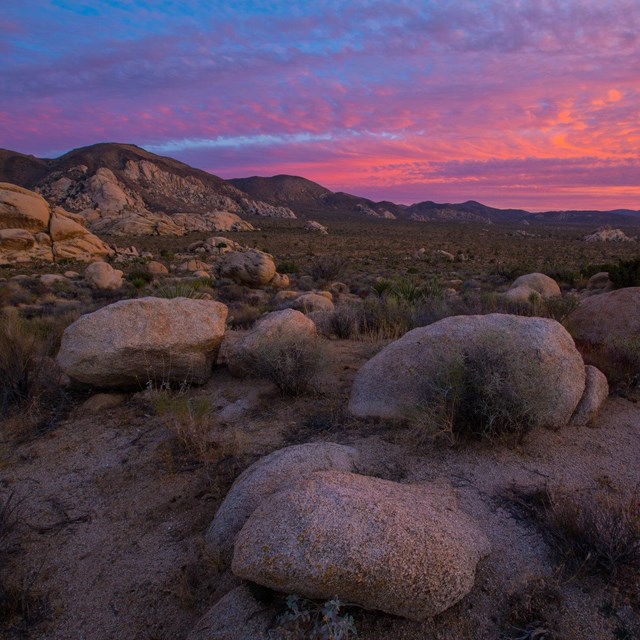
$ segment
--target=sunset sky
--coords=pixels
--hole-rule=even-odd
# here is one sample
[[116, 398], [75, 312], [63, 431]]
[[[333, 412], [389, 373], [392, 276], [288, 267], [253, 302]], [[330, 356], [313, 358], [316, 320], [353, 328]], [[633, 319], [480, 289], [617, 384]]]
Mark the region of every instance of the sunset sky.
[[5, 0], [0, 17], [0, 146], [45, 158], [100, 141], [130, 142], [228, 178], [283, 173], [305, 176], [332, 189], [398, 202], [479, 200], [494, 207], [640, 209], [640, 2], [636, 0], [530, 0], [352, 1], [62, 0]]

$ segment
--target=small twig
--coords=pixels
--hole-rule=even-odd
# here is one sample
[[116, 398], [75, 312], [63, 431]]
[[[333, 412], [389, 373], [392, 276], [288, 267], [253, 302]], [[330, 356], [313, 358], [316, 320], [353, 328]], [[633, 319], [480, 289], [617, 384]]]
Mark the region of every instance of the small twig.
[[75, 524], [86, 523], [91, 521], [91, 514], [86, 514], [73, 518], [69, 518], [58, 521], [49, 525], [37, 526], [27, 523], [30, 529], [41, 534], [62, 529], [68, 526]]

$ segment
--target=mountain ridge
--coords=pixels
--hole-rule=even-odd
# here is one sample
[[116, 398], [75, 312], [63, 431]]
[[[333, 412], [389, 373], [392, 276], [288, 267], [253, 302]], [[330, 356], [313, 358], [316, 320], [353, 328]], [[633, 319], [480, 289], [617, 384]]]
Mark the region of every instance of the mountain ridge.
[[344, 192], [335, 192], [304, 177], [285, 174], [225, 179], [167, 156], [156, 155], [134, 144], [102, 142], [72, 150], [54, 159], [42, 158], [0, 148], [0, 180], [39, 191], [53, 204], [62, 206], [72, 211], [115, 204], [121, 208], [143, 207], [151, 211], [162, 211], [170, 214], [185, 211], [203, 213], [218, 208], [226, 208], [241, 214], [283, 217], [312, 216], [400, 219], [419, 221], [456, 221], [489, 224], [496, 222], [604, 224], [640, 224], [640, 211], [625, 209], [606, 211], [584, 210], [556, 210], [533, 213], [523, 209], [499, 209], [471, 200], [460, 203], [439, 203], [427, 200], [407, 205], [384, 201], [377, 201]]

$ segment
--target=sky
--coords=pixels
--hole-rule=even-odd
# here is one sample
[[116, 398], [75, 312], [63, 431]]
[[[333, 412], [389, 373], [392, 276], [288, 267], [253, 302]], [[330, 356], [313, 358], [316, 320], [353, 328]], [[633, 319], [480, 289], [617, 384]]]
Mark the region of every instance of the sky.
[[0, 147], [44, 157], [55, 157], [71, 149], [103, 141], [133, 143], [155, 153], [171, 156], [225, 178], [281, 174], [301, 175], [336, 191], [405, 203], [422, 201], [457, 202], [473, 199], [496, 207], [519, 207], [531, 210], [640, 208], [640, 0], [308, 0], [3, 0], [0, 24]]

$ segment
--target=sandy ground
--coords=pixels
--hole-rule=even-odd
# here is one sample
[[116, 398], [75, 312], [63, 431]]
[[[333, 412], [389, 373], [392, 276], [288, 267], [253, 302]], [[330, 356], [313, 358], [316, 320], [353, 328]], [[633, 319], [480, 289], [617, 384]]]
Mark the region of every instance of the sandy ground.
[[5, 453], [0, 477], [1, 487], [22, 497], [21, 547], [15, 556], [24, 575], [35, 575], [34, 587], [48, 598], [49, 616], [20, 636], [16, 630], [5, 630], [4, 638], [30, 637], [39, 640], [178, 640], [185, 638], [200, 616], [235, 583], [203, 551], [203, 535], [233, 478], [250, 462], [286, 444], [317, 440], [351, 443], [361, 450], [362, 472], [401, 482], [434, 482], [452, 486], [462, 508], [476, 517], [493, 543], [493, 553], [480, 565], [474, 591], [460, 603], [432, 621], [417, 623], [369, 612], [355, 612], [361, 639], [485, 639], [517, 637], [512, 627], [513, 595], [541, 583], [552, 585], [559, 595], [547, 598], [545, 615], [553, 618], [554, 640], [640, 638], [640, 616], [600, 580], [562, 574], [538, 527], [510, 510], [501, 496], [512, 486], [627, 489], [640, 485], [640, 406], [628, 400], [610, 397], [595, 427], [532, 432], [518, 448], [499, 444], [473, 444], [457, 448], [424, 444], [410, 429], [344, 419], [348, 385], [358, 367], [380, 347], [361, 342], [329, 341], [328, 368], [319, 394], [293, 400], [283, 398], [267, 383], [236, 380], [220, 367], [206, 386], [190, 393], [209, 400], [217, 415], [212, 421], [212, 438], [225, 444], [216, 462], [203, 467], [182, 453], [162, 416], [155, 415], [143, 393], [130, 398], [123, 406], [91, 416], [78, 409], [53, 432]]

